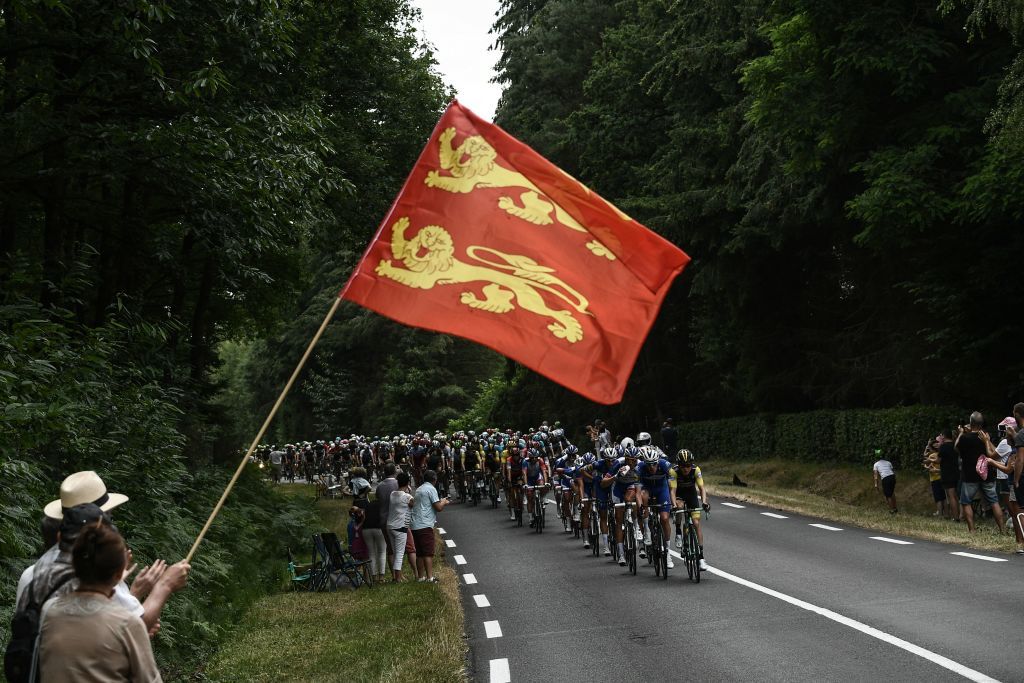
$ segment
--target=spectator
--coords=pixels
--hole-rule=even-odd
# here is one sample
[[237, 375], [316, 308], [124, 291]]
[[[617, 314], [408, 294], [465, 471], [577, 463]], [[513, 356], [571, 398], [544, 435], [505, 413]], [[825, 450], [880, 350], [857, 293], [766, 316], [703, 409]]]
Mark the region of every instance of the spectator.
[[[348, 525], [349, 547], [354, 558], [360, 560], [370, 560], [370, 551], [363, 532], [363, 526], [366, 520], [366, 511], [369, 505], [368, 495], [371, 485], [362, 477], [356, 477], [351, 480], [350, 484], [353, 496], [353, 502], [350, 511], [350, 521]], [[363, 468], [354, 468], [353, 473], [358, 470]]]
[[[42, 554], [44, 554], [56, 545], [58, 541], [59, 531], [62, 519], [55, 519], [44, 514], [41, 521], [40, 530], [43, 543]], [[26, 588], [32, 581], [34, 575], [35, 563], [26, 568], [22, 573], [19, 579], [16, 590], [16, 596], [21, 596]]]
[[879, 489], [880, 483], [882, 492], [889, 507], [890, 514], [895, 514], [898, 512], [897, 503], [895, 496], [895, 475], [892, 463], [887, 459], [883, 457], [881, 449], [876, 449], [875, 454], [878, 459], [873, 466], [874, 488]]
[[386, 571], [386, 546], [383, 528], [380, 518], [380, 501], [364, 499], [365, 504], [362, 531], [364, 541], [367, 547], [370, 563], [371, 573], [375, 576], [377, 581], [383, 581]]
[[940, 482], [946, 495], [948, 517], [958, 522], [963, 521], [959, 504], [959, 487], [960, 469], [958, 461], [958, 454], [955, 448], [951, 430], [947, 428], [943, 431], [938, 453], [939, 457], [940, 477]]
[[[1016, 450], [1013, 471], [1011, 475], [1011, 483], [1019, 510], [1015, 514], [1015, 521], [1018, 527], [1024, 534], [1024, 518], [1019, 509], [1024, 500], [1024, 451], [1024, 403], [1017, 403], [1013, 409], [1013, 415], [1017, 423], [1016, 432], [1013, 443]], [[1024, 548], [1018, 546], [1019, 555]]]
[[[67, 511], [84, 504], [94, 504], [102, 512], [107, 523], [112, 524], [109, 516], [112, 510], [129, 499], [123, 494], [108, 492], [102, 479], [93, 471], [82, 471], [68, 476], [61, 484], [60, 498], [48, 504], [43, 511], [45, 515], [52, 518], [59, 515], [62, 520], [58, 536], [59, 542], [43, 554], [31, 569], [32, 573], [26, 586], [33, 581], [31, 595], [27, 589], [16, 596], [16, 611], [23, 611], [32, 597], [41, 603], [40, 597], [52, 593], [55, 597], [74, 589], [71, 561], [71, 550], [80, 528], [67, 518]], [[185, 561], [169, 566], [160, 559], [141, 571], [129, 588], [123, 579], [115, 587], [114, 599], [128, 611], [143, 619], [148, 632], [152, 635], [158, 631], [162, 609], [171, 595], [185, 586], [190, 566]], [[135, 566], [130, 563], [128, 575]], [[131, 550], [127, 554], [131, 561]]]
[[409, 492], [410, 476], [404, 472], [400, 472], [396, 480], [397, 489], [390, 494], [389, 507], [389, 516], [386, 524], [394, 554], [392, 563], [393, 581], [397, 583], [402, 581], [402, 566], [406, 544], [409, 534], [411, 512], [410, 511], [415, 498]]
[[[974, 522], [973, 499], [980, 492], [991, 505], [998, 529], [1001, 534], [1004, 530], [1004, 519], [998, 500], [995, 481], [995, 468], [987, 467], [986, 457], [995, 459], [996, 454], [988, 434], [984, 429], [984, 418], [980, 412], [973, 412], [970, 417], [968, 425], [959, 427], [955, 446], [961, 458], [961, 482], [960, 501], [963, 517], [967, 522], [969, 531], [973, 533], [975, 528]], [[981, 465], [979, 461], [985, 462], [986, 476], [982, 477], [978, 470]]]
[[[1018, 432], [1016, 418], [1007, 418], [999, 425], [1005, 428], [1005, 437], [996, 448], [999, 459], [988, 458], [989, 466], [997, 469], [997, 491], [999, 495], [1001, 504], [1009, 510], [1011, 523], [1016, 539], [1016, 554], [1024, 554], [1024, 531], [1021, 524], [1022, 518], [1017, 489], [1012, 483], [1017, 461], [1022, 457], [1013, 446], [1017, 439]], [[1000, 482], [1005, 483], [1005, 494], [1000, 486]]]
[[433, 529], [436, 522], [436, 513], [442, 511], [451, 500], [447, 498], [440, 500], [435, 485], [438, 476], [434, 470], [427, 470], [424, 474], [424, 483], [416, 489], [411, 519], [411, 526], [418, 562], [418, 581], [438, 582], [433, 573], [433, 558], [435, 550], [435, 538]]
[[931, 440], [926, 448], [922, 464], [928, 473], [931, 492], [936, 506], [936, 511], [932, 515], [936, 517], [947, 516], [946, 512], [946, 494], [941, 482], [941, 477], [938, 452], [940, 444], [940, 437], [937, 437], [933, 440]]
[[397, 490], [399, 486], [395, 477], [397, 470], [394, 462], [388, 460], [383, 467], [384, 479], [378, 484], [375, 490], [375, 497], [380, 507], [381, 528], [385, 531], [384, 535], [387, 555], [388, 566], [391, 565], [394, 552], [391, 535], [387, 529], [389, 517], [391, 493]]
[[92, 521], [82, 529], [71, 551], [73, 571], [77, 582], [75, 590], [48, 602], [44, 608], [40, 627], [39, 666], [40, 681], [78, 682], [157, 681], [161, 678], [143, 622], [121, 606], [113, 597], [128, 565], [127, 549], [121, 535], [108, 525]]
[[678, 434], [673, 424], [672, 418], [667, 418], [664, 422], [661, 431], [661, 437], [664, 449], [669, 458], [674, 458], [679, 449], [678, 444]]

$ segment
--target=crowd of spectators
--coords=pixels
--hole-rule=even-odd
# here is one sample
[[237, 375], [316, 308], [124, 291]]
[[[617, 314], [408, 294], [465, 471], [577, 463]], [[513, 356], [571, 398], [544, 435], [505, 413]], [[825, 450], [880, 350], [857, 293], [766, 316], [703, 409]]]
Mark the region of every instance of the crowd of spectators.
[[924, 454], [923, 465], [927, 471], [936, 508], [933, 514], [966, 525], [972, 534], [976, 531], [978, 513], [991, 516], [999, 533], [1006, 533], [1009, 528], [1015, 536], [1018, 554], [1024, 554], [1024, 534], [1020, 504], [1024, 497], [1021, 474], [1024, 467], [1024, 402], [1013, 406], [1013, 415], [998, 422], [995, 438], [986, 429], [984, 416], [978, 412], [972, 413], [967, 423], [955, 429], [947, 429], [929, 441]]
[[171, 595], [185, 587], [190, 567], [187, 561], [169, 565], [160, 559], [138, 572], [130, 586], [127, 582], [137, 569], [132, 553], [111, 519], [114, 509], [129, 500], [125, 495], [109, 492], [101, 478], [93, 471], [70, 474], [61, 484], [60, 497], [44, 508], [41, 529], [45, 550], [36, 562], [24, 571], [18, 583], [12, 637], [5, 654], [5, 674], [11, 683], [35, 680], [69, 682], [161, 681], [150, 642], [160, 629], [160, 614]]
[[385, 581], [387, 567], [391, 567], [391, 581], [398, 582], [404, 581], [403, 562], [407, 557], [415, 581], [437, 583], [433, 570], [436, 515], [450, 503], [450, 499], [440, 497], [436, 487], [437, 475], [434, 470], [425, 470], [421, 484], [413, 489], [410, 474], [398, 470], [395, 464], [389, 461], [382, 465], [383, 477], [374, 490], [367, 476], [367, 470], [358, 466], [349, 472], [349, 486], [353, 496], [353, 502], [348, 530], [350, 551], [357, 560], [369, 560], [370, 570], [377, 581]]

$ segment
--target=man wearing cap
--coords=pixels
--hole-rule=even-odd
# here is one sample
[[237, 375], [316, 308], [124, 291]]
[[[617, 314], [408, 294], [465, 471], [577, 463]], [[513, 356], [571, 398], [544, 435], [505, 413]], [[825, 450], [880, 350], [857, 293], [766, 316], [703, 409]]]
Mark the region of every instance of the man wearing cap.
[[[61, 483], [60, 498], [48, 504], [43, 511], [47, 517], [62, 520], [58, 544], [46, 551], [33, 566], [26, 570], [25, 583], [28, 587], [16, 596], [16, 611], [22, 611], [28, 603], [30, 588], [33, 597], [40, 600], [52, 593], [54, 597], [73, 590], [75, 586], [71, 564], [71, 549], [79, 531], [86, 523], [95, 523], [100, 516], [109, 524], [109, 512], [129, 499], [123, 494], [108, 492], [102, 479], [93, 471], [82, 471], [69, 476]], [[142, 618], [151, 636], [159, 629], [160, 614], [170, 594], [184, 587], [190, 566], [185, 561], [169, 566], [162, 560], [158, 560], [141, 572], [130, 589], [123, 580], [115, 587], [114, 599], [131, 613]], [[129, 550], [129, 567], [131, 567], [131, 556]]]

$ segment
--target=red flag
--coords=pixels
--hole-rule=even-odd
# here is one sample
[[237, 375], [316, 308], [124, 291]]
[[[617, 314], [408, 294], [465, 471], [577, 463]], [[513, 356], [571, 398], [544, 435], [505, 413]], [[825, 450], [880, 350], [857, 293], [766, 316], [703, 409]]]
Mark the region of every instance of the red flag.
[[640, 349], [673, 280], [690, 260], [682, 250], [633, 220], [515, 138], [453, 101], [448, 107], [341, 296], [405, 324], [460, 336], [486, 345], [594, 401], [607, 404], [619, 402]]

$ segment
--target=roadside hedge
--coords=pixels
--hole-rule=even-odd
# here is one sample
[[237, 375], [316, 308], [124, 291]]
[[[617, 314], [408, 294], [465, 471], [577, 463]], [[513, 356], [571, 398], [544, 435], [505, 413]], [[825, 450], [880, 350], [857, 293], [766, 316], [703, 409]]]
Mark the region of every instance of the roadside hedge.
[[[946, 427], [952, 427], [966, 420], [967, 411], [947, 406], [930, 406], [918, 405], [885, 409], [820, 410], [793, 414], [758, 414], [745, 417], [679, 424], [680, 445], [693, 451], [699, 459], [726, 457], [733, 459], [754, 459], [778, 457], [807, 461], [861, 464], [874, 462], [874, 449], [880, 449], [899, 467], [917, 467], [926, 441]], [[1002, 418], [1002, 413], [987, 413], [989, 423], [993, 424]]]

